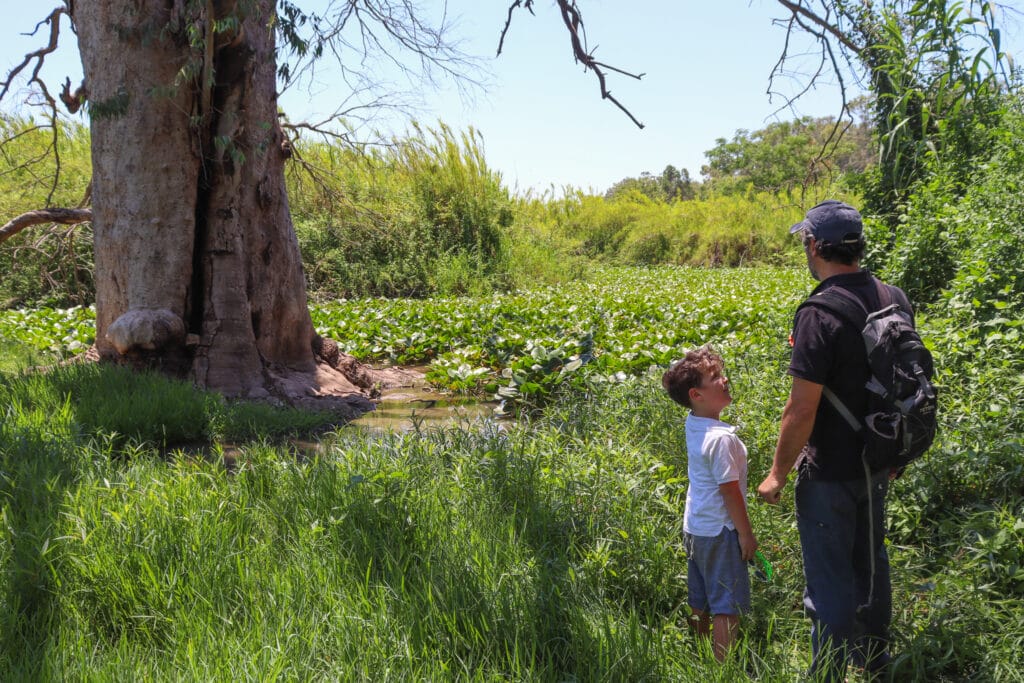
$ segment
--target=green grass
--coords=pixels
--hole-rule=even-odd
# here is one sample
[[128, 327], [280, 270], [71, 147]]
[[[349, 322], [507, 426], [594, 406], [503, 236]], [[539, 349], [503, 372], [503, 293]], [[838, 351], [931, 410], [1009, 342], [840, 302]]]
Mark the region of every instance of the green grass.
[[[241, 680], [273, 678], [348, 680], [426, 679], [513, 680], [663, 680], [713, 667], [683, 629], [676, 486], [666, 485], [673, 470], [642, 446], [605, 445], [611, 423], [589, 433], [565, 429], [564, 411], [531, 428], [511, 430], [455, 428], [365, 441], [343, 432], [326, 440], [319, 459], [304, 463], [258, 442], [245, 446], [236, 475], [227, 475], [221, 464], [184, 457], [164, 459], [147, 449], [110, 449], [92, 439], [68, 449], [69, 433], [53, 429], [33, 447], [34, 465], [12, 456], [2, 492], [8, 500], [34, 504], [7, 508], [5, 632], [12, 636], [0, 658], [0, 668], [15, 677]], [[605, 398], [611, 404], [629, 405], [624, 394]]]
[[23, 420], [32, 425], [43, 422], [46, 432], [54, 430], [82, 438], [110, 441], [117, 448], [125, 445], [169, 447], [213, 441], [233, 441], [290, 436], [315, 432], [338, 422], [336, 417], [327, 412], [306, 411], [260, 403], [230, 402], [215, 394], [198, 390], [187, 382], [172, 380], [153, 372], [133, 372], [127, 368], [89, 363], [75, 363], [52, 367], [44, 371], [30, 369], [22, 362], [33, 353], [23, 347], [15, 347], [8, 363], [19, 369], [0, 378], [0, 404], [7, 407], [6, 426], [21, 424]]
[[[324, 417], [228, 403], [159, 377], [130, 375], [111, 368], [73, 366], [48, 374], [3, 373], [0, 394], [0, 680], [211, 680], [734, 681], [747, 672], [758, 681], [793, 681], [809, 660], [808, 624], [800, 608], [802, 576], [790, 487], [777, 508], [751, 503], [752, 524], [777, 573], [772, 583], [754, 583], [754, 613], [744, 621], [744, 639], [735, 659], [722, 666], [685, 629], [685, 559], [679, 535], [686, 480], [682, 410], [662, 394], [657, 367], [621, 379], [560, 385], [537, 417], [501, 428], [481, 423], [374, 436], [343, 428], [322, 434], [317, 456], [299, 459], [279, 437], [322, 427]], [[894, 578], [896, 681], [1015, 681], [1022, 667], [1024, 518], [1019, 432], [989, 439], [1007, 425], [988, 419], [989, 396], [1020, 379], [1015, 365], [986, 371], [984, 388], [946, 398], [939, 440], [932, 452], [895, 483], [889, 505]], [[723, 350], [736, 401], [724, 417], [737, 425], [750, 451], [751, 487], [767, 469], [786, 392], [784, 330], [772, 325], [799, 280], [775, 290], [763, 283], [746, 291], [774, 292], [772, 300], [753, 299], [769, 316], [758, 326], [701, 330]], [[239, 453], [231, 472], [214, 457], [197, 457], [189, 440], [232, 439]], [[726, 290], [674, 290], [696, 312]], [[631, 279], [621, 277], [623, 307], [642, 297]], [[947, 359], [946, 338], [933, 333], [938, 358]], [[745, 271], [752, 279], [769, 280], [775, 271]], [[488, 297], [462, 306], [490, 305]]]

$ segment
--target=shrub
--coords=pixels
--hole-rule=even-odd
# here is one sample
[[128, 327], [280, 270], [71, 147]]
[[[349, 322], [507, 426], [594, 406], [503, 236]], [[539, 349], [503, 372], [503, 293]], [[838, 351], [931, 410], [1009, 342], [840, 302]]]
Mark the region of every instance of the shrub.
[[664, 232], [657, 231], [649, 233], [633, 233], [626, 239], [621, 251], [622, 259], [629, 263], [649, 265], [664, 263], [671, 261], [672, 244], [669, 238]]
[[289, 194], [310, 289], [321, 296], [418, 296], [487, 291], [507, 284], [508, 250], [505, 231], [513, 220], [512, 203], [498, 175], [485, 165], [481, 138], [473, 129], [458, 136], [442, 123], [436, 130], [418, 127], [406, 138], [392, 140], [388, 147], [363, 154], [331, 144], [302, 144], [297, 152], [306, 169], [317, 169], [315, 174], [290, 173]]
[[[55, 130], [45, 128], [32, 120], [13, 117], [0, 113], [0, 209], [1, 223], [28, 211], [54, 206], [77, 206], [86, 194], [91, 175], [89, 134], [83, 125], [59, 123]], [[21, 305], [47, 305], [63, 307], [90, 303], [94, 298], [91, 224], [76, 226], [33, 226], [5, 241], [0, 249], [0, 271], [5, 274], [0, 282], [0, 308]], [[53, 144], [58, 145], [60, 152], [59, 172], [50, 155]]]

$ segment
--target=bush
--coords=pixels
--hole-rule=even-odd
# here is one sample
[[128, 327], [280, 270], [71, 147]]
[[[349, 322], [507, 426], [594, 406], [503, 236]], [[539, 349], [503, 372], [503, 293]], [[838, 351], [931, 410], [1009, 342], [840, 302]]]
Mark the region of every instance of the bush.
[[901, 224], [892, 241], [891, 257], [877, 259], [890, 281], [904, 287], [914, 300], [926, 303], [937, 301], [942, 291], [947, 301], [943, 307], [961, 307], [965, 302], [978, 301], [983, 304], [974, 312], [984, 318], [1005, 315], [1004, 307], [1013, 299], [1019, 304], [1024, 297], [1024, 278], [1019, 277], [1019, 255], [1024, 249], [1024, 194], [1021, 180], [1024, 176], [1024, 118], [1019, 101], [1016, 107], [1004, 115], [1001, 133], [988, 158], [977, 164], [962, 196], [952, 189], [966, 184], [957, 176], [963, 170], [956, 166], [936, 167], [932, 175], [920, 185], [901, 220]]
[[442, 295], [494, 290], [508, 283], [508, 249], [505, 233], [513, 218], [512, 203], [497, 174], [486, 167], [479, 135], [471, 130], [458, 137], [442, 123], [437, 130], [414, 127], [413, 135], [392, 141], [388, 148], [364, 154], [329, 144], [303, 144], [296, 150], [306, 169], [317, 168], [317, 174], [289, 173], [289, 196], [311, 292], [325, 297]]
[[[0, 215], [3, 223], [25, 212], [55, 206], [78, 206], [85, 195], [91, 176], [89, 131], [83, 125], [59, 123], [56, 131], [42, 127], [33, 120], [13, 117], [0, 113]], [[93, 302], [94, 294], [91, 224], [76, 226], [33, 226], [5, 241], [0, 249], [0, 271], [5, 274], [0, 282], [0, 308], [29, 305], [47, 305], [63, 307]], [[54, 143], [60, 151], [59, 179], [51, 156]]]
[[645, 265], [664, 263], [671, 261], [671, 251], [672, 245], [668, 236], [660, 230], [652, 233], [633, 233], [626, 240], [622, 249], [622, 259], [629, 263]]
[[654, 200], [634, 189], [613, 194], [610, 199], [577, 193], [565, 199], [540, 220], [546, 231], [584, 256], [615, 262], [646, 265], [663, 264], [706, 266], [733, 266], [766, 263], [775, 264], [792, 261], [790, 255], [797, 251], [798, 243], [789, 236], [787, 228], [802, 217], [802, 211], [787, 195], [749, 192], [726, 196], [710, 195], [702, 199], [666, 203]]

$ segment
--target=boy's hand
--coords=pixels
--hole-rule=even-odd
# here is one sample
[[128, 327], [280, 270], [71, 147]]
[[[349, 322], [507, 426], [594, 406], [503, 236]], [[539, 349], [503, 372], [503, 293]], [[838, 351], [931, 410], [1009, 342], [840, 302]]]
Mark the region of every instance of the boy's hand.
[[757, 492], [766, 503], [773, 504], [777, 504], [781, 497], [781, 492], [786, 484], [786, 477], [780, 478], [770, 473], [758, 487]]
[[739, 540], [741, 552], [741, 556], [744, 562], [748, 562], [755, 558], [755, 553], [759, 546], [757, 541], [753, 533], [739, 535]]

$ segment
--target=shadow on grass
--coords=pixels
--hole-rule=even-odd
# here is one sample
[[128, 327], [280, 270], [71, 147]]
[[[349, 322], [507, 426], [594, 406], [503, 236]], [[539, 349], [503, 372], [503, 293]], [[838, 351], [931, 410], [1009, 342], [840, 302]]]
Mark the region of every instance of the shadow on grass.
[[0, 610], [0, 671], [4, 680], [40, 680], [44, 651], [53, 646], [59, 610], [55, 604], [54, 562], [60, 551], [60, 543], [55, 532], [65, 492], [76, 478], [70, 436], [70, 412], [67, 406], [29, 407], [7, 395], [3, 403], [6, 413], [0, 428], [0, 506], [5, 527], [0, 533], [3, 591], [3, 604]]
[[[360, 585], [367, 602], [388, 613], [378, 627], [396, 627], [411, 656], [418, 660], [413, 666], [442, 666], [469, 680], [487, 674], [516, 679], [561, 680], [577, 669], [566, 563], [566, 519], [550, 505], [526, 472], [509, 473], [508, 479], [489, 467], [453, 500], [446, 454], [460, 452], [463, 446], [438, 438], [406, 435], [382, 447], [385, 456], [372, 464], [380, 469], [351, 477], [344, 507], [346, 524], [360, 532], [345, 534], [338, 551], [345, 555], [353, 585]], [[488, 493], [476, 487], [489, 485], [508, 505], [498, 509], [488, 503]], [[432, 491], [421, 486], [428, 480], [437, 482]]]
[[246, 438], [305, 433], [336, 420], [335, 416], [263, 405], [229, 404], [218, 396], [154, 373], [138, 373], [112, 365], [74, 364], [40, 372], [19, 370], [0, 373], [0, 540], [0, 627], [0, 680], [37, 680], [46, 649], [52, 646], [62, 618], [56, 599], [62, 541], [56, 537], [63, 502], [93, 458], [113, 457], [128, 460], [146, 444], [162, 452], [181, 444], [210, 443], [213, 438]]

